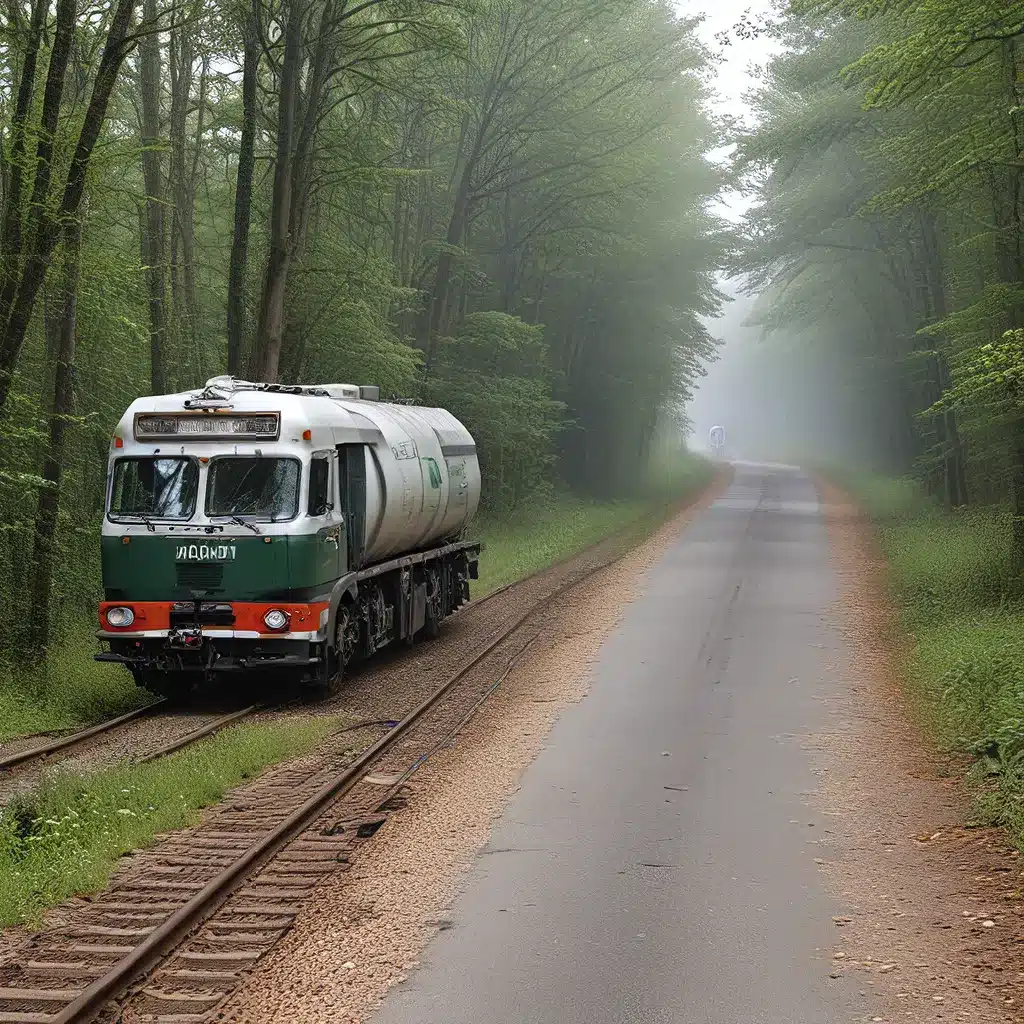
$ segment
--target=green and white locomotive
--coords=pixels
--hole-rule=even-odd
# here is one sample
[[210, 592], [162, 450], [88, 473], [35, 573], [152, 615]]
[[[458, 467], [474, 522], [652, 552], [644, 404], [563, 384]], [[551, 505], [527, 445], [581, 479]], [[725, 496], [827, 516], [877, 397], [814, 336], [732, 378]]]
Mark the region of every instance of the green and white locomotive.
[[326, 695], [336, 689], [347, 665], [392, 643], [435, 635], [443, 619], [469, 599], [469, 579], [476, 579], [480, 546], [464, 537], [480, 501], [480, 471], [473, 437], [447, 410], [379, 402], [377, 388], [348, 385], [267, 385], [218, 376], [197, 392], [138, 399], [125, 413], [112, 440], [102, 541], [103, 602], [99, 605], [99, 635], [107, 648], [96, 658], [125, 665], [141, 686], [171, 696], [228, 673], [276, 672], [291, 684], [303, 683]]

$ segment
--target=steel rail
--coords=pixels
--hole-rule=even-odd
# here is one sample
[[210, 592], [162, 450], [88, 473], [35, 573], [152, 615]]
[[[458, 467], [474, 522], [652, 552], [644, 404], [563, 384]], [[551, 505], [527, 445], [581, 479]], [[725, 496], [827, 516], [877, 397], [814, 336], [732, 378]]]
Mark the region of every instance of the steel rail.
[[[149, 705], [48, 743], [38, 745], [0, 758], [0, 772], [28, 761], [78, 745], [95, 736], [150, 713], [159, 706], [167, 702], [167, 698], [159, 698]], [[477, 609], [503, 594], [544, 574], [559, 568], [604, 544], [611, 542], [637, 524], [632, 520], [605, 536], [564, 557], [525, 576], [501, 586], [476, 599], [467, 602], [448, 619], [473, 609]], [[231, 721], [242, 718], [256, 710], [256, 705], [233, 714], [224, 721], [219, 721], [185, 736], [136, 762], [145, 763], [167, 755], [218, 730]]]
[[45, 744], [41, 744], [0, 758], [0, 770], [9, 769], [30, 760], [47, 756], [58, 751], [67, 749], [128, 722], [151, 714], [154, 709], [166, 702], [166, 698], [159, 698], [151, 704]]

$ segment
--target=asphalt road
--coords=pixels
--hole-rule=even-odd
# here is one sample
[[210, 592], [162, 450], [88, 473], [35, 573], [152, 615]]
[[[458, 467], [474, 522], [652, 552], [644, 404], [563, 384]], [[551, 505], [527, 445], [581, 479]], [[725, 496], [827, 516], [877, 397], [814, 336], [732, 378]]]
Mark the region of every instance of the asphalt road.
[[392, 991], [373, 1024], [662, 1024], [818, 1024], [873, 1019], [870, 1004], [851, 981], [830, 980], [833, 916], [844, 912], [825, 895], [814, 860], [827, 850], [828, 821], [807, 808], [805, 796], [816, 784], [801, 737], [825, 721], [821, 697], [839, 686], [832, 670], [841, 642], [824, 617], [837, 592], [818, 502], [808, 478], [791, 468], [740, 465], [726, 494], [700, 515], [665, 553], [601, 652], [589, 697], [563, 715], [503, 816], [453, 910], [452, 927], [439, 933], [409, 981]]

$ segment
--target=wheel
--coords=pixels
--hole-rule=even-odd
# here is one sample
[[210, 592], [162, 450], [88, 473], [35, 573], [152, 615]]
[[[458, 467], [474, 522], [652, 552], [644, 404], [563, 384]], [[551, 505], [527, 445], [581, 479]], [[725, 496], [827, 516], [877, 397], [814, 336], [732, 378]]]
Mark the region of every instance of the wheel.
[[358, 621], [349, 604], [342, 604], [338, 610], [336, 618], [334, 647], [325, 659], [320, 676], [312, 686], [314, 699], [326, 699], [335, 695], [340, 691], [347, 665], [352, 661], [358, 648], [359, 630]]

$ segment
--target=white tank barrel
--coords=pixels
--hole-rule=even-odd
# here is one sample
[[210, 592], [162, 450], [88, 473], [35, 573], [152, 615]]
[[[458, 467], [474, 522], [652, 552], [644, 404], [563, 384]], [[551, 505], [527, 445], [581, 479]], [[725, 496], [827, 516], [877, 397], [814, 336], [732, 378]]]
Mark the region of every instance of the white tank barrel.
[[[481, 474], [474, 440], [464, 425], [445, 409], [420, 407], [365, 401], [341, 401], [341, 405], [358, 425], [361, 419], [381, 433], [383, 441], [367, 446], [366, 467], [367, 498], [364, 564], [376, 562], [399, 554], [434, 546], [457, 535], [468, 525], [478, 509], [481, 491]], [[344, 442], [343, 429], [338, 431], [339, 444]]]

